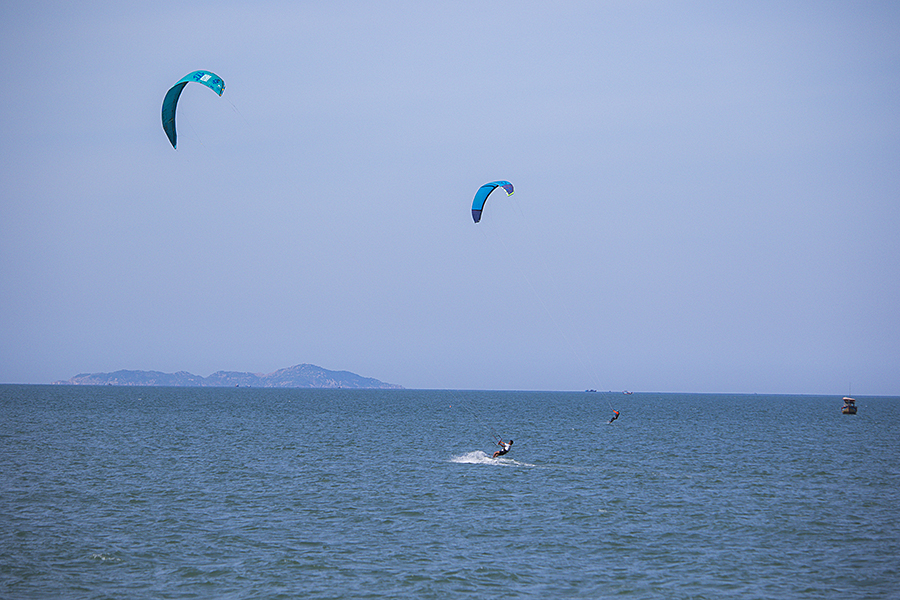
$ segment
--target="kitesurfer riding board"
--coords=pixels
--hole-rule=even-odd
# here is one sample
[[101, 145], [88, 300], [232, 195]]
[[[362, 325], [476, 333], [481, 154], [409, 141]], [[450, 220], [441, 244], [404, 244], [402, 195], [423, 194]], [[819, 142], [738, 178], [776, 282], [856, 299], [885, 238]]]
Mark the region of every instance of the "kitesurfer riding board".
[[502, 439], [497, 443], [502, 449], [494, 452], [491, 458], [495, 459], [508, 453], [513, 443], [512, 438], [508, 443], [504, 443]]

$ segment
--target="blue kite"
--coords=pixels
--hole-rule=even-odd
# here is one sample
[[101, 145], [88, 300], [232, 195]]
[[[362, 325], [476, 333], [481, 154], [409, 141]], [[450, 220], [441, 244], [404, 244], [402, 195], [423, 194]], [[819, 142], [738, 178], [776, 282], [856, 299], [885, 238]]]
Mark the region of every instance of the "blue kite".
[[475, 224], [480, 221], [482, 212], [487, 198], [497, 187], [501, 187], [506, 191], [508, 196], [514, 193], [514, 185], [507, 181], [496, 181], [482, 185], [478, 190], [475, 196], [472, 207], [472, 214]]
[[162, 126], [174, 149], [176, 147], [176, 139], [175, 116], [177, 103], [184, 88], [190, 82], [200, 83], [208, 87], [220, 96], [224, 93], [225, 81], [210, 71], [197, 70], [185, 76], [168, 90], [162, 105]]

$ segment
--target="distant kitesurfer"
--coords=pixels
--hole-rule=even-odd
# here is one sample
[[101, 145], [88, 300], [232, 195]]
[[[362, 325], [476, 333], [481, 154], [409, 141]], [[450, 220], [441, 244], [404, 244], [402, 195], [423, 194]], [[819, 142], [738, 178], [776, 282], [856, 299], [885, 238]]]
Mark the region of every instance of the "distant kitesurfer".
[[614, 410], [614, 416], [609, 420], [608, 424], [611, 423], [616, 420], [619, 416], [619, 412]]
[[492, 458], [495, 459], [508, 453], [513, 443], [512, 439], [506, 444], [501, 438], [498, 444], [502, 449], [494, 452]]

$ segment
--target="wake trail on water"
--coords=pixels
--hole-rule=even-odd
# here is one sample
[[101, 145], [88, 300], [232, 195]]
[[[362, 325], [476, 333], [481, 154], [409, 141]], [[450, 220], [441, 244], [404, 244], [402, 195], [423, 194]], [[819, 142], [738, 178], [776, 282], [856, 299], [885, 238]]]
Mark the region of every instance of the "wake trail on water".
[[507, 466], [517, 466], [534, 467], [535, 465], [518, 461], [503, 457], [493, 458], [482, 451], [473, 451], [461, 455], [452, 457], [449, 462], [468, 464], [477, 464]]

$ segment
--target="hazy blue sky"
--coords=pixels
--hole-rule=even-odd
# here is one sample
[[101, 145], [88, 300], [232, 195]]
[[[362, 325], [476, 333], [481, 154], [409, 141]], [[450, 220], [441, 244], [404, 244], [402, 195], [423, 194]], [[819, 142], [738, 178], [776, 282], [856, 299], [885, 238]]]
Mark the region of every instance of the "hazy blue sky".
[[[305, 362], [416, 388], [609, 390], [847, 394], [900, 394], [900, 5], [892, 2], [374, 2], [161, 2], [3, 2], [0, 13], [0, 382], [45, 383], [83, 373], [123, 369], [266, 372]], [[161, 127], [160, 106], [168, 87], [196, 68], [214, 71], [227, 82], [222, 98], [199, 85], [187, 85], [178, 108], [179, 150], [173, 150]], [[480, 184], [498, 179], [514, 182], [515, 196], [491, 195], [481, 224], [471, 222], [471, 200]]]

